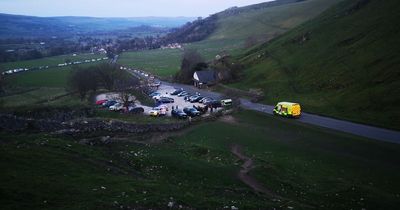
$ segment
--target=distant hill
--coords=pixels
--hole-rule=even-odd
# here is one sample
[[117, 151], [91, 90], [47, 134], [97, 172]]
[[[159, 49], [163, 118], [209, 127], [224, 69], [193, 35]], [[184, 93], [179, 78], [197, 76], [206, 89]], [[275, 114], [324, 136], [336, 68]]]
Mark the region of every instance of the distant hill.
[[346, 0], [333, 7], [316, 18], [292, 30], [287, 33], [249, 51], [238, 59], [246, 66], [244, 73], [244, 79], [233, 86], [245, 89], [252, 88], [261, 88], [266, 96], [265, 102], [271, 104], [281, 101], [291, 101], [300, 102], [306, 111], [392, 128], [400, 129], [400, 111], [397, 107], [400, 102], [400, 38], [400, 31], [398, 26], [400, 22], [400, 2], [396, 0]]
[[4, 14], [0, 14], [0, 38], [32, 37], [66, 36], [73, 34], [77, 34], [95, 32], [100, 32], [116, 30], [123, 30], [140, 26], [163, 27], [171, 28], [180, 26], [194, 19], [189, 17], [178, 17], [174, 18], [166, 17], [149, 17], [127, 18], [105, 18], [83, 17], [40, 17], [16, 15]]

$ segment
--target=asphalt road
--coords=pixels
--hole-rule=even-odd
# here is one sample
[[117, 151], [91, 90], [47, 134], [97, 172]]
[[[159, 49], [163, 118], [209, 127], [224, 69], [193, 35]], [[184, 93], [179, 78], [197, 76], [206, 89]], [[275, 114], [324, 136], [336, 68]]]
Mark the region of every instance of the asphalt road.
[[[400, 144], [400, 132], [392, 130], [361, 124], [351, 122], [347, 121], [330, 118], [308, 113], [302, 112], [302, 116], [295, 120], [301, 122], [314, 125], [344, 132], [373, 139], [383, 141]], [[260, 104], [251, 102], [245, 99], [241, 99], [241, 106], [246, 109], [254, 110], [262, 112], [268, 114], [272, 114], [273, 106]]]
[[[347, 121], [330, 118], [308, 113], [302, 112], [302, 116], [298, 119], [294, 119], [300, 122], [318, 126], [356, 135], [364, 137], [381, 141], [395, 143], [400, 145], [400, 131], [391, 130]], [[202, 89], [198, 89], [193, 86], [183, 84], [171, 83], [160, 81], [163, 84], [171, 86], [177, 89], [183, 88], [187, 91], [195, 93], [196, 92], [200, 93], [201, 95], [211, 97], [215, 99], [222, 99], [222, 94]], [[272, 115], [273, 106], [256, 103], [253, 103], [246, 99], [241, 98], [240, 100], [242, 108], [261, 112]]]

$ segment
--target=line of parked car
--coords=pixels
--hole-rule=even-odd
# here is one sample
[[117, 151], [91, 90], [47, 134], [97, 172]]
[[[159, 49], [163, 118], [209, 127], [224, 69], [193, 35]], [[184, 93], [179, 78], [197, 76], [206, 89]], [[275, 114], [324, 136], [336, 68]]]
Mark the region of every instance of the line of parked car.
[[193, 94], [182, 89], [178, 90], [176, 90], [170, 94], [172, 95], [176, 95], [179, 97], [184, 97], [184, 100], [189, 102], [192, 103], [201, 103], [209, 107], [210, 108], [217, 108], [222, 107], [221, 101], [213, 99], [214, 98], [208, 97], [204, 97], [197, 93]]
[[[9, 75], [11, 74], [23, 72], [33, 70], [38, 70], [47, 69], [54, 66], [38, 66], [40, 67], [22, 68], [18, 68], [5, 71], [0, 74], [5, 75]], [[70, 65], [78, 65], [78, 64], [94, 62], [103, 60], [107, 60], [109, 58], [107, 57], [103, 57], [105, 58], [90, 59], [82, 61], [77, 61], [66, 63], [57, 64], [55, 67], [62, 67]]]
[[100, 100], [96, 101], [96, 105], [98, 105], [111, 111], [122, 112], [136, 114], [140, 114], [144, 113], [144, 109], [143, 107], [135, 106], [133, 102], [130, 103], [127, 107], [122, 104], [123, 103], [116, 101], [118, 100], [111, 100], [103, 99], [105, 100]]

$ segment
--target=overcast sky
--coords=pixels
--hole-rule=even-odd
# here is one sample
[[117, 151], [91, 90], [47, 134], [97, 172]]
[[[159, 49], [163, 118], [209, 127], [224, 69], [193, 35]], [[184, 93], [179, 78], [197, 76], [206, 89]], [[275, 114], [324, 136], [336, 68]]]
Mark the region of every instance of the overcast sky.
[[200, 16], [205, 17], [209, 15], [223, 10], [233, 6], [243, 6], [263, 2], [270, 1], [272, 0], [0, 0], [0, 13], [4, 13], [39, 16], [83, 16], [106, 17], [132, 17], [155, 16], [167, 16], [172, 17], [181, 16], [196, 17]]

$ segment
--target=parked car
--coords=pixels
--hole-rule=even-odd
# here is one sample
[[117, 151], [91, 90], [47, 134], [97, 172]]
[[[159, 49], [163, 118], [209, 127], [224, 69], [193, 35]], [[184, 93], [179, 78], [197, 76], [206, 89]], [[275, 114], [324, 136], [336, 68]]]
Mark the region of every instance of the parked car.
[[174, 99], [169, 97], [160, 97], [158, 100], [159, 102], [164, 103], [174, 103]]
[[185, 92], [187, 91], [183, 91], [176, 96], [181, 97], [189, 95], [191, 93]]
[[183, 119], [187, 118], [187, 114], [181, 110], [177, 109], [175, 109], [171, 111], [171, 115], [174, 117], [178, 118], [179, 119]]
[[194, 106], [194, 108], [200, 112], [200, 115], [207, 113], [209, 107], [207, 106], [202, 106], [204, 107], [198, 106]]
[[198, 102], [202, 99], [204, 98], [201, 96], [197, 96], [189, 98], [189, 101], [192, 103]]
[[167, 111], [166, 110], [165, 108], [158, 107], [154, 107], [153, 109], [149, 111], [149, 115], [152, 116], [165, 116]]
[[215, 100], [208, 102], [205, 104], [211, 108], [217, 108], [222, 107], [222, 105], [220, 101]]
[[193, 117], [200, 116], [200, 112], [196, 109], [192, 107], [187, 107], [182, 110], [189, 116]]
[[156, 106], [159, 108], [164, 109], [166, 110], [164, 111], [169, 111], [169, 107], [165, 105]]
[[153, 109], [149, 111], [149, 116], [158, 117], [159, 116], [159, 112], [156, 110]]
[[175, 90], [175, 91], [170, 94], [172, 95], [177, 95], [181, 93], [182, 92], [183, 92], [182, 88], [181, 90]]
[[158, 95], [152, 97], [153, 99], [158, 101], [162, 98], [169, 98], [165, 95], [160, 95], [162, 94]]
[[159, 87], [161, 84], [161, 82], [153, 82], [155, 83], [151, 83], [150, 82], [149, 87]]
[[184, 100], [187, 101], [191, 100], [189, 99], [196, 96], [194, 95], [193, 95], [187, 94], [189, 95], [184, 96]]
[[135, 114], [139, 114], [144, 113], [144, 108], [142, 107], [129, 107], [128, 109], [129, 113]]
[[214, 99], [209, 97], [205, 97], [198, 102], [205, 104], [214, 100]]
[[94, 104], [98, 105], [101, 105], [108, 101], [109, 100], [104, 99], [102, 100], [95, 101], [97, 102]]
[[102, 106], [107, 108], [119, 102], [112, 100], [109, 101], [108, 101], [102, 104]]
[[148, 95], [151, 97], [157, 96], [162, 94], [161, 93], [155, 92], [152, 93]]
[[109, 107], [109, 110], [112, 111], [120, 111], [124, 108], [123, 104], [119, 103], [117, 103]]

